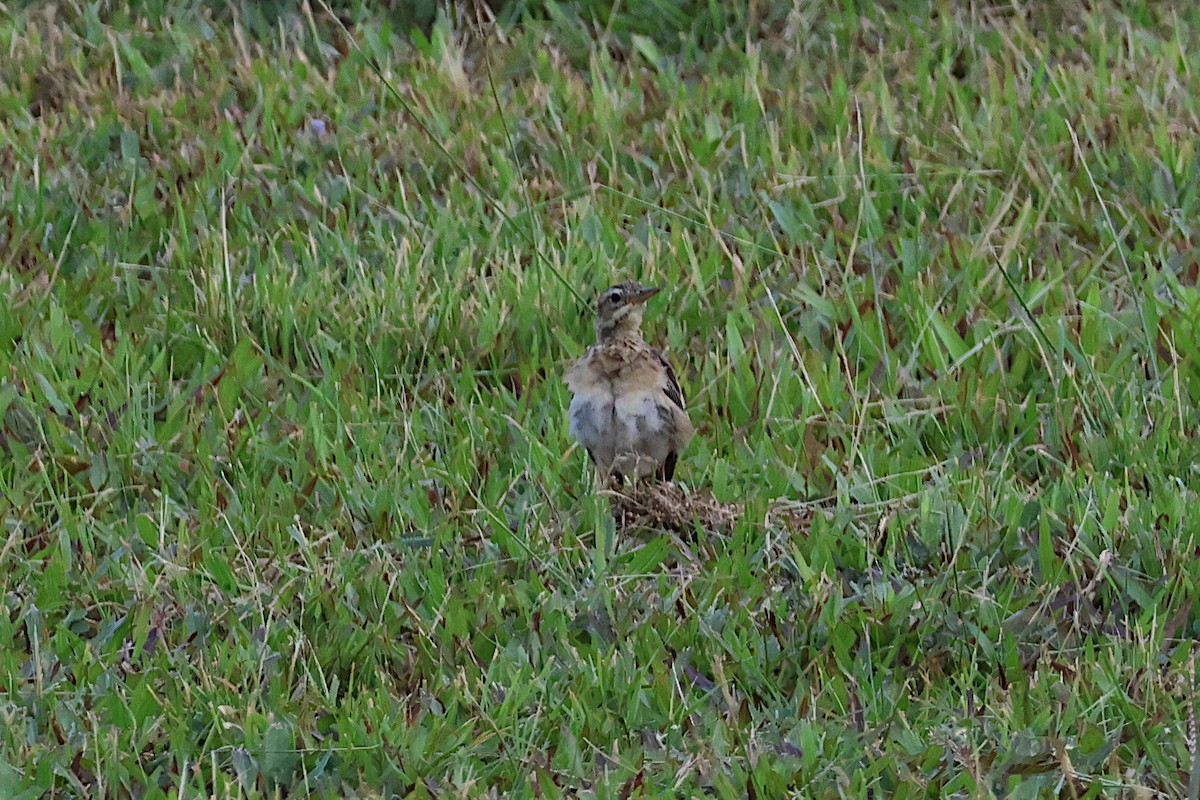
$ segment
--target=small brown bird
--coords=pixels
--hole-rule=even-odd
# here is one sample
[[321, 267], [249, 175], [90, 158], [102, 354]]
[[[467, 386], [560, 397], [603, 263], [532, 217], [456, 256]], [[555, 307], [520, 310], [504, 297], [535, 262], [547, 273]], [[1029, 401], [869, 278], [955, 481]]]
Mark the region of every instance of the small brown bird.
[[569, 408], [569, 429], [586, 450], [602, 475], [614, 477], [619, 484], [626, 475], [634, 480], [653, 475], [665, 481], [672, 481], [677, 457], [695, 433], [685, 409], [683, 395], [673, 369], [663, 354], [646, 343], [640, 329], [646, 301], [661, 290], [630, 281], [610, 287], [599, 296], [596, 307], [596, 343], [566, 371], [565, 382], [574, 395]]

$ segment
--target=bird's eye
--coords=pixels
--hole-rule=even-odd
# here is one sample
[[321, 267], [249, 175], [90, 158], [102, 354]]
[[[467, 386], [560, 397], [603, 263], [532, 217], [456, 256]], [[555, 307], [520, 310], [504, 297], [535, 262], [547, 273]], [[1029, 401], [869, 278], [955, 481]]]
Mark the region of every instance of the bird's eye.
[[609, 301], [613, 303], [617, 303], [621, 301], [623, 297], [623, 293], [619, 290], [614, 290], [609, 293], [608, 297]]

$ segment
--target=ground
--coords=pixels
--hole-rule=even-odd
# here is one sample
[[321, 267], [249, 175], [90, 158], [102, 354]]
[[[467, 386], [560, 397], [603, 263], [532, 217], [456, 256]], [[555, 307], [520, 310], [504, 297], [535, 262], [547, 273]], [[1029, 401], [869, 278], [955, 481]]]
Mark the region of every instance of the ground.
[[[1067, 0], [1060, 3], [618, 3], [471, 5], [421, 21], [359, 5], [227, 5], [154, 0], [130, 4], [10, 4], [0, 28], [0, 646], [0, 797], [654, 797], [1175, 796], [1200, 792], [1196, 734], [1198, 309], [1200, 13], [1187, 4]], [[607, 494], [568, 435], [562, 369], [590, 343], [594, 292], [626, 277], [666, 287], [650, 304], [645, 330], [675, 360], [699, 434], [683, 456], [664, 512]]]

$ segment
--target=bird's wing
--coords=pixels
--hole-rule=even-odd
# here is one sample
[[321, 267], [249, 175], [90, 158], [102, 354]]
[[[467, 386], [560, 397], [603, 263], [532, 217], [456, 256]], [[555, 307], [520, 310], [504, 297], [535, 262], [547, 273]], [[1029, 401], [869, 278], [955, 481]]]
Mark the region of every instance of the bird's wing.
[[669, 361], [662, 351], [655, 350], [654, 353], [662, 369], [664, 379], [660, 385], [662, 391], [676, 408], [671, 426], [672, 438], [670, 465], [664, 464], [664, 477], [671, 481], [674, 471], [674, 454], [683, 449], [691, 439], [695, 431], [686, 411], [684, 396], [676, 375]]
[[664, 388], [664, 392], [671, 401], [681, 410], [686, 410], [684, 396], [676, 375], [671, 364], [662, 351], [655, 349], [654, 353], [664, 370], [666, 377], [666, 385]]

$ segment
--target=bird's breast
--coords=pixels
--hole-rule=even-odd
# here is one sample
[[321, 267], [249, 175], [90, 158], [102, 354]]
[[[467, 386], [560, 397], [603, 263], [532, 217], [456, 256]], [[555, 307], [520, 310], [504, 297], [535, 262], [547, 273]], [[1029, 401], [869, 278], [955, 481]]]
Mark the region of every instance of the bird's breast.
[[[614, 399], [610, 392], [576, 393], [569, 406], [569, 429], [572, 435], [590, 452], [599, 457], [598, 453], [611, 450], [613, 443], [613, 417]], [[610, 454], [607, 460], [611, 460]]]

